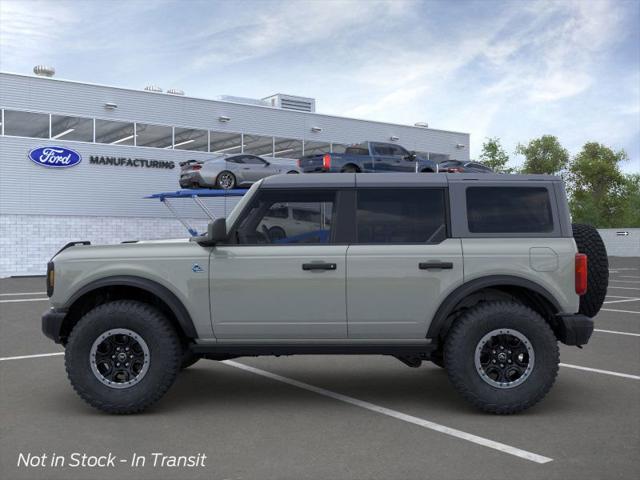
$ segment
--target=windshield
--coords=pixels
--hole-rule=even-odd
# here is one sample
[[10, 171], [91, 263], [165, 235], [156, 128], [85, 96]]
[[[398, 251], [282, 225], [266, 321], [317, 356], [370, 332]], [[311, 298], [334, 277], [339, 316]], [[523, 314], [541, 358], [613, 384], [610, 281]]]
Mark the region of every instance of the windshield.
[[236, 205], [226, 218], [227, 231], [230, 231], [233, 225], [238, 218], [239, 215], [252, 198], [262, 182], [262, 179], [252, 185], [249, 189]]

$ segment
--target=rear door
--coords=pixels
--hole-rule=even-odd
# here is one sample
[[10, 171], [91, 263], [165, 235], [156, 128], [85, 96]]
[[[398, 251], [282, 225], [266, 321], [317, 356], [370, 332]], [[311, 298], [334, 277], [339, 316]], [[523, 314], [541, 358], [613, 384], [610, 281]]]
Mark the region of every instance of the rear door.
[[[346, 338], [346, 243], [340, 243], [336, 226], [339, 218], [337, 211], [338, 191], [329, 189], [261, 189], [245, 210], [230, 234], [230, 245], [216, 245], [211, 254], [211, 305], [214, 334], [219, 339], [335, 339]], [[292, 212], [297, 210], [306, 212], [305, 221], [296, 221]]]
[[358, 188], [356, 203], [356, 239], [347, 251], [347, 309], [349, 338], [424, 339], [431, 319], [445, 296], [463, 281], [463, 269], [461, 240], [449, 237], [446, 190], [444, 186], [409, 188]]

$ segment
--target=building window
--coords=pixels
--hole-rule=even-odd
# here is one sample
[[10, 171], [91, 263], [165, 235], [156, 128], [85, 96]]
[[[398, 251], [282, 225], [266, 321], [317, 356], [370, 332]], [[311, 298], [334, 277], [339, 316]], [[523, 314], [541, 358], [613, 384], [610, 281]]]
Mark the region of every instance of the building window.
[[256, 135], [248, 135], [243, 135], [244, 139], [244, 153], [249, 153], [255, 155], [269, 156], [273, 156], [273, 137], [260, 136]]
[[243, 144], [241, 134], [235, 133], [222, 132], [210, 131], [210, 153], [229, 154], [234, 154], [241, 153]]
[[274, 157], [283, 158], [291, 158], [296, 159], [302, 157], [303, 147], [303, 142], [300, 140], [291, 139], [275, 137], [274, 140]]
[[330, 143], [326, 142], [306, 141], [304, 143], [304, 156], [311, 155], [315, 155], [327, 153], [331, 152], [331, 147]]
[[139, 146], [159, 148], [171, 148], [173, 144], [172, 142], [173, 138], [173, 131], [172, 127], [148, 124], [136, 123], [136, 145]]
[[98, 143], [126, 145], [134, 145], [134, 123], [96, 119], [95, 124], [95, 141]]
[[48, 114], [35, 113], [9, 110], [4, 110], [4, 134], [11, 136], [18, 136], [40, 138], [49, 138], [49, 124], [50, 118]]
[[88, 142], [93, 142], [93, 119], [58, 115], [52, 115], [51, 120], [51, 138], [64, 140]]
[[174, 149], [187, 150], [201, 151], [208, 152], [208, 132], [205, 130], [189, 129], [176, 127], [174, 131], [175, 136], [174, 143]]

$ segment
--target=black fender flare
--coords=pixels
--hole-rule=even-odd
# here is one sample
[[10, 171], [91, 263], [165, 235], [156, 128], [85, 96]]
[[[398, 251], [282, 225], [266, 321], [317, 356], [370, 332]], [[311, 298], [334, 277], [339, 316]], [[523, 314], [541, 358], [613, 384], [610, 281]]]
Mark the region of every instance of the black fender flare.
[[520, 277], [508, 275], [493, 275], [472, 280], [461, 285], [449, 294], [445, 300], [441, 303], [432, 320], [427, 333], [427, 338], [438, 338], [443, 331], [447, 331], [451, 323], [448, 319], [449, 315], [453, 312], [455, 307], [466, 297], [478, 291], [486, 288], [503, 286], [524, 288], [536, 293], [541, 296], [551, 304], [557, 313], [560, 312], [560, 305], [554, 297], [547, 289], [532, 281]]
[[197, 334], [190, 315], [183, 303], [177, 297], [174, 293], [164, 286], [152, 280], [135, 276], [123, 275], [102, 278], [91, 282], [87, 284], [74, 293], [65, 304], [64, 309], [67, 310], [77, 301], [85, 295], [91, 292], [105, 287], [116, 286], [133, 287], [141, 289], [161, 299], [168, 307], [174, 315], [180, 327], [187, 338], [197, 338]]

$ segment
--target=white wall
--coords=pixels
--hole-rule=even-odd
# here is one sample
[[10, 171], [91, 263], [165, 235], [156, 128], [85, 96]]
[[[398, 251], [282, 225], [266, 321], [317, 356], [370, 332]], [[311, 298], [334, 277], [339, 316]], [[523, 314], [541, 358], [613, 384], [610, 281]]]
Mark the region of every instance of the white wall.
[[[598, 230], [605, 244], [609, 256], [636, 257], [640, 257], [640, 228], [620, 228], [616, 229], [600, 229]], [[618, 233], [624, 233], [625, 231], [629, 235], [621, 235]]]
[[[46, 271], [46, 264], [57, 251], [68, 242], [88, 240], [93, 244], [113, 244], [129, 240], [144, 240], [178, 238], [185, 238], [189, 236], [186, 230], [178, 220], [166, 218], [128, 217], [51, 216], [47, 215], [0, 215], [0, 278], [23, 275], [44, 275]], [[201, 232], [205, 232], [207, 220], [201, 219], [188, 219], [191, 226]]]

